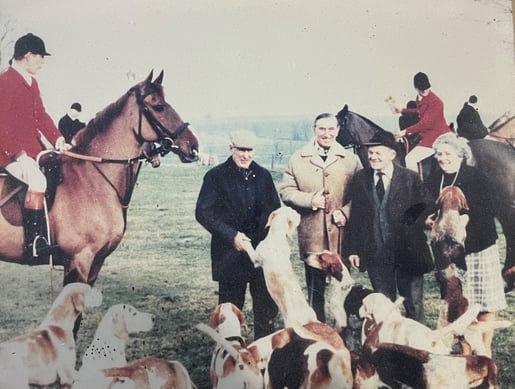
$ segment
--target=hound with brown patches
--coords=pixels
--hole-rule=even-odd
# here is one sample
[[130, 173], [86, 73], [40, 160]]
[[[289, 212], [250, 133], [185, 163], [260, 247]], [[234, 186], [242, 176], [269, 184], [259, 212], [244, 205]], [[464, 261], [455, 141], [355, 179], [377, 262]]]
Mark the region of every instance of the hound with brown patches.
[[[363, 304], [360, 310], [360, 316], [364, 318], [370, 319], [372, 323], [377, 324], [382, 323], [382, 328], [378, 335], [379, 342], [383, 343], [388, 342], [409, 346], [438, 354], [451, 354], [451, 345], [445, 342], [447, 335], [461, 334], [467, 326], [475, 320], [480, 308], [478, 304], [467, 310], [467, 312], [458, 319], [446, 327], [434, 330], [414, 320], [402, 316], [399, 307], [403, 300], [401, 299], [394, 303], [384, 295], [380, 293], [371, 293], [363, 299]], [[368, 335], [365, 331], [361, 342], [364, 344]]]
[[305, 338], [298, 335], [294, 332], [290, 341], [281, 348], [276, 348], [271, 354], [264, 377], [265, 389], [281, 389], [285, 388], [314, 389], [331, 388], [351, 389], [353, 380], [351, 369], [350, 354], [348, 350], [344, 348], [337, 349], [325, 342]]
[[[103, 375], [112, 382], [105, 389], [120, 389], [124, 388], [147, 389], [196, 389], [186, 368], [179, 361], [168, 361], [163, 359], [153, 358], [143, 358], [131, 362], [124, 366], [105, 369], [102, 370]], [[104, 388], [94, 387], [98, 389]]]
[[289, 240], [293, 235], [300, 222], [300, 215], [290, 207], [282, 207], [270, 213], [267, 225], [269, 230], [265, 239], [259, 243], [254, 252], [246, 250], [256, 266], [262, 266], [268, 291], [276, 303], [282, 315], [285, 326], [301, 325], [308, 322], [317, 320], [314, 310], [308, 304], [294, 273], [290, 258], [291, 250]]
[[[254, 251], [249, 247], [247, 252], [255, 265], [262, 267], [268, 291], [276, 303], [282, 315], [286, 327], [300, 325], [317, 320], [314, 310], [309, 306], [292, 267], [290, 256], [291, 250], [289, 240], [293, 235], [300, 222], [300, 214], [291, 208], [283, 206], [270, 214], [267, 225], [270, 229], [265, 239], [261, 241]], [[319, 259], [318, 265], [324, 268], [341, 281], [343, 264], [327, 250], [315, 256]]]
[[241, 310], [232, 303], [222, 303], [217, 306], [211, 315], [209, 321], [209, 326], [217, 331], [223, 338], [234, 336], [241, 333], [241, 328], [247, 326], [246, 320]]
[[[463, 294], [462, 283], [459, 274], [458, 269], [455, 264], [451, 264], [444, 270], [445, 280], [445, 296], [441, 303], [440, 311], [438, 321], [438, 328], [444, 328], [455, 321], [464, 314], [465, 314], [469, 307], [468, 299]], [[469, 346], [472, 354], [483, 355], [490, 356], [483, 338], [483, 334], [497, 329], [506, 328], [512, 325], [511, 321], [501, 320], [479, 321], [475, 320], [461, 332], [462, 339], [459, 342], [460, 346], [466, 345], [462, 353], [467, 353]]]
[[59, 382], [62, 388], [71, 388], [76, 376], [75, 366], [76, 360], [76, 351], [73, 330], [77, 317], [88, 307], [99, 306], [102, 300], [100, 292], [83, 283], [70, 283], [64, 287], [52, 305], [48, 313], [40, 325], [34, 330], [26, 334], [0, 344], [0, 389], [27, 388], [31, 385], [44, 386]]
[[[267, 336], [258, 339], [251, 343], [248, 348], [260, 370], [266, 369], [269, 362], [270, 357], [275, 350], [285, 346], [296, 336], [308, 340], [317, 342], [319, 341], [328, 344], [335, 349], [346, 349], [344, 342], [336, 330], [327, 324], [316, 321], [301, 326], [289, 327], [279, 330]], [[350, 367], [350, 358], [349, 365]]]
[[213, 389], [239, 388], [252, 389], [262, 389], [263, 385], [263, 378], [253, 355], [247, 348], [246, 342], [241, 333], [241, 329], [246, 323], [243, 313], [234, 305], [230, 303], [224, 303], [218, 305], [210, 317], [209, 326], [202, 324], [198, 324], [197, 328], [211, 337], [217, 344], [213, 352], [210, 367], [210, 376]]
[[498, 389], [497, 374], [497, 368], [492, 359], [481, 355], [441, 355], [403, 345], [382, 342], [372, 354], [370, 359], [381, 381], [392, 387], [401, 383], [410, 387], [420, 389], [464, 389], [475, 388], [485, 383], [488, 389]]
[[469, 208], [466, 198], [460, 188], [453, 186], [449, 186], [444, 188], [435, 202], [436, 212], [427, 219], [427, 224], [432, 228], [431, 236], [433, 243], [433, 249], [437, 268], [441, 269], [453, 262], [464, 261], [465, 252], [464, 247], [466, 236], [466, 227], [470, 217], [465, 213]]

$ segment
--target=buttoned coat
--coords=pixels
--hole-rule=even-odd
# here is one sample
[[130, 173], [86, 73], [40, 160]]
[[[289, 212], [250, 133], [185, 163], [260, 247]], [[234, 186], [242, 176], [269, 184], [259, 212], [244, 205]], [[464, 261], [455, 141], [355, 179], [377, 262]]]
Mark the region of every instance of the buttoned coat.
[[266, 235], [265, 227], [270, 213], [280, 207], [281, 203], [270, 172], [253, 161], [250, 165], [247, 177], [240, 171], [231, 156], [225, 162], [214, 167], [205, 174], [202, 186], [197, 201], [195, 215], [198, 222], [212, 234], [211, 247], [212, 277], [214, 281], [248, 281], [255, 277], [260, 268], [256, 269], [246, 253], [237, 251], [233, 246], [234, 239], [238, 231], [246, 234], [251, 240], [254, 247], [262, 241]]
[[31, 158], [36, 158], [38, 153], [43, 150], [44, 146], [40, 139], [39, 130], [53, 146], [61, 134], [46, 111], [42, 102], [37, 80], [33, 78], [30, 87], [21, 74], [10, 66], [6, 71], [0, 74], [0, 136], [1, 140], [0, 155], [0, 166], [5, 166], [14, 161], [14, 159], [21, 151], [25, 151]]
[[[340, 144], [335, 143], [330, 149], [325, 163], [315, 150], [314, 139], [294, 153], [290, 159], [279, 188], [279, 193], [284, 203], [298, 211], [301, 215], [301, 221], [298, 230], [299, 249], [302, 257], [307, 254], [320, 252], [325, 249], [340, 253], [339, 240], [341, 231], [333, 222], [332, 213], [339, 208], [348, 219], [351, 212], [347, 194], [349, 183], [352, 177], [362, 166], [357, 156], [343, 148]], [[313, 196], [320, 190], [324, 191], [326, 198], [326, 208], [313, 210], [311, 204]]]
[[[386, 194], [386, 213], [393, 239], [392, 244], [396, 268], [400, 269], [412, 275], [424, 274], [432, 269], [432, 259], [424, 230], [425, 217], [432, 208], [430, 199], [417, 173], [394, 164], [394, 169], [389, 188]], [[346, 227], [346, 238], [344, 246], [345, 257], [356, 253], [360, 258], [360, 271], [365, 271], [369, 262], [375, 259], [377, 245], [374, 241], [374, 219], [376, 215], [376, 207], [374, 199], [374, 169], [368, 168], [356, 173], [349, 191], [349, 197], [352, 201], [352, 213]]]

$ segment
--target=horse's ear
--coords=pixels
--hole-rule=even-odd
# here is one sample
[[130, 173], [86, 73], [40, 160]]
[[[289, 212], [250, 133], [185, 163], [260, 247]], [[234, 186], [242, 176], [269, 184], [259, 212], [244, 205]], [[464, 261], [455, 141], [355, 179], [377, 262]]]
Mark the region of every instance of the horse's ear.
[[348, 106], [346, 103], [345, 106], [337, 113], [336, 118], [340, 121], [347, 115], [348, 111]]
[[161, 85], [164, 77], [164, 70], [162, 70], [160, 74], [158, 76], [154, 81], [155, 84]]
[[151, 70], [149, 74], [145, 80], [144, 83], [147, 84], [151, 82], [152, 82], [153, 74], [153, 70]]

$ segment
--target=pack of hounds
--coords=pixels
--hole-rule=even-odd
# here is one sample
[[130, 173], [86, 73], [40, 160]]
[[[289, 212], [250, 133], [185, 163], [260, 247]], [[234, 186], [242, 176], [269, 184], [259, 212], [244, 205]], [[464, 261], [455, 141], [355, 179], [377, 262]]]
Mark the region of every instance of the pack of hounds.
[[[254, 249], [248, 246], [247, 251], [254, 264], [263, 268], [267, 286], [282, 315], [284, 328], [248, 344], [243, 334], [246, 323], [243, 313], [231, 303], [220, 304], [214, 309], [207, 324], [199, 323], [196, 327], [215, 342], [210, 365], [210, 378], [213, 389], [365, 389], [399, 388], [432, 389], [499, 388], [495, 363], [487, 354], [482, 338], [483, 331], [511, 326], [509, 321], [477, 322], [478, 306], [470, 306], [461, 292], [461, 286], [454, 267], [447, 268], [448, 293], [441, 306], [437, 329], [432, 329], [402, 315], [400, 300], [393, 302], [384, 296], [355, 283], [338, 255], [327, 251], [318, 253], [319, 266], [331, 277], [329, 305], [336, 324], [330, 325], [318, 321], [314, 312], [305, 299], [290, 260], [290, 240], [300, 220], [299, 214], [289, 207], [281, 207], [269, 216], [269, 235]], [[91, 343], [82, 356], [80, 370], [76, 370], [76, 350], [73, 330], [77, 317], [89, 307], [101, 306], [102, 293], [84, 283], [72, 283], [64, 287], [42, 322], [36, 329], [0, 344], [0, 389], [43, 387], [58, 383], [62, 388], [89, 389], [197, 389], [181, 362], [149, 357], [128, 362], [124, 351], [130, 334], [152, 330], [155, 315], [140, 311], [127, 303], [110, 306], [99, 323]]]

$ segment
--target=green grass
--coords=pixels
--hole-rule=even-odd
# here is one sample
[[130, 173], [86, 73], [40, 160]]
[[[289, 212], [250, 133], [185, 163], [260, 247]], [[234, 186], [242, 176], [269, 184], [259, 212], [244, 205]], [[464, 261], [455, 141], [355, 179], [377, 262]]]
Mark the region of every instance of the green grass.
[[[132, 335], [127, 346], [128, 360], [148, 356], [179, 360], [185, 365], [199, 389], [211, 388], [208, 369], [214, 342], [195, 329], [195, 324], [207, 321], [217, 302], [217, 284], [211, 280], [209, 247], [210, 235], [194, 220], [194, 207], [203, 176], [207, 168], [194, 165], [180, 165], [169, 157], [159, 169], [143, 168], [129, 211], [127, 232], [121, 245], [108, 259], [95, 285], [103, 290], [104, 301], [101, 307], [92, 309], [85, 314], [77, 342], [78, 362], [91, 341], [97, 324], [109, 306], [118, 303], [130, 303], [139, 309], [156, 314], [156, 324], [151, 332]], [[0, 302], [0, 340], [5, 340], [37, 326], [46, 313], [52, 301], [52, 283], [55, 296], [61, 288], [62, 274], [43, 267], [32, 268], [0, 262], [3, 284]], [[504, 389], [515, 388], [515, 373], [512, 367], [511, 356], [513, 352], [515, 329], [497, 330], [494, 342], [494, 358], [499, 368], [500, 383]], [[439, 300], [436, 285], [431, 275], [426, 275], [425, 302], [429, 325], [434, 327], [438, 315]], [[515, 310], [514, 293], [507, 295], [509, 308], [500, 313], [500, 317], [513, 320]], [[296, 243], [294, 243], [292, 261], [303, 286], [303, 267], [296, 254]], [[252, 333], [252, 317], [249, 295], [245, 309]], [[368, 281], [363, 275], [353, 273], [357, 281], [368, 285]], [[274, 179], [279, 181], [282, 175], [274, 172]], [[503, 240], [500, 247], [504, 250]]]

